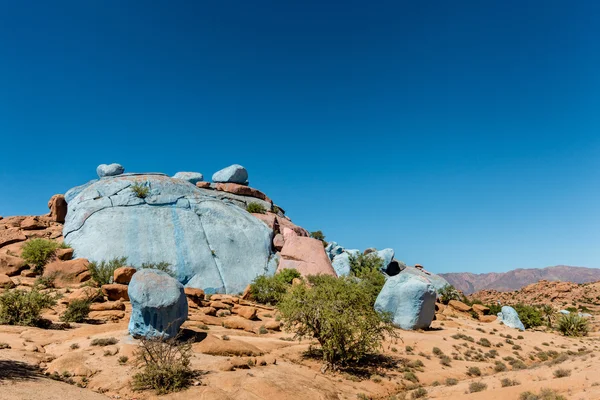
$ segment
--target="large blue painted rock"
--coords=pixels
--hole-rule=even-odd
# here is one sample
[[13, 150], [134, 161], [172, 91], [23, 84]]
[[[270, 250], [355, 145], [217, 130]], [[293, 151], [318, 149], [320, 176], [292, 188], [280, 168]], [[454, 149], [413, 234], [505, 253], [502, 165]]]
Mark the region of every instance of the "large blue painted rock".
[[378, 311], [391, 313], [394, 325], [402, 329], [409, 330], [424, 329], [429, 327], [434, 317], [435, 311], [436, 292], [433, 286], [429, 280], [420, 276], [402, 273], [388, 278], [376, 300], [374, 308]]
[[235, 164], [218, 171], [212, 175], [212, 182], [236, 183], [244, 185], [248, 185], [248, 172], [242, 165]]
[[203, 174], [196, 172], [178, 172], [172, 177], [176, 179], [181, 179], [189, 182], [190, 183], [195, 185], [198, 182], [202, 182], [203, 180]]
[[[207, 293], [239, 294], [256, 276], [273, 271], [271, 245], [273, 232], [266, 225], [243, 209], [226, 200], [212, 197], [188, 182], [161, 174], [124, 174], [113, 177], [106, 177], [78, 188], [71, 194], [63, 234], [66, 242], [73, 247], [75, 256], [93, 261], [109, 260], [118, 257], [127, 257], [129, 265], [139, 266], [143, 263], [168, 262], [179, 280], [185, 286], [203, 289]], [[141, 185], [150, 189], [146, 196], [139, 197], [134, 190], [135, 185]]]
[[115, 163], [111, 164], [102, 164], [97, 167], [96, 171], [99, 177], [101, 178], [109, 176], [114, 176], [119, 175], [124, 173], [124, 168], [122, 165]]
[[497, 314], [499, 320], [505, 325], [512, 328], [521, 330], [525, 331], [525, 328], [519, 317], [517, 311], [513, 308], [509, 306], [503, 306], [500, 313]]
[[129, 331], [132, 336], [155, 337], [159, 336], [167, 338], [176, 336], [181, 326], [188, 316], [188, 305], [183, 285], [166, 273], [158, 270], [150, 269], [141, 269], [134, 274], [128, 286], [128, 293], [132, 308], [129, 325]]
[[344, 248], [337, 243], [332, 241], [333, 242], [329, 242], [325, 249], [326, 253], [332, 262], [336, 255], [340, 255], [344, 250]]
[[356, 256], [361, 252], [355, 249], [345, 249], [343, 252], [337, 255], [333, 258], [332, 265], [335, 271], [338, 276], [345, 276], [349, 275], [351, 270], [350, 257], [351, 255]]
[[438, 275], [425, 270], [421, 268], [417, 268], [410, 266], [406, 266], [401, 272], [401, 274], [411, 274], [411, 275], [424, 277], [429, 280], [434, 287], [438, 292], [443, 288], [450, 284], [444, 278]]

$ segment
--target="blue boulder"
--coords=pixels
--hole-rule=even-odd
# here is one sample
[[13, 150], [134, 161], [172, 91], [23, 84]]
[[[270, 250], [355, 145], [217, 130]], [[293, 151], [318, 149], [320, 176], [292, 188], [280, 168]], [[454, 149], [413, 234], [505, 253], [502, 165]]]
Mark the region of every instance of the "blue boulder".
[[179, 179], [184, 180], [190, 183], [195, 185], [198, 182], [202, 182], [203, 180], [203, 174], [196, 172], [178, 172], [172, 177], [175, 179]]
[[350, 255], [357, 256], [361, 251], [357, 250], [348, 249], [337, 255], [333, 258], [332, 265], [335, 271], [338, 276], [345, 276], [349, 275], [351, 270], [350, 259]]
[[129, 333], [135, 337], [156, 337], [171, 338], [177, 335], [181, 326], [188, 316], [188, 305], [183, 285], [166, 273], [158, 270], [150, 269], [141, 269], [134, 274], [128, 286], [128, 293], [132, 308], [129, 326]]
[[449, 285], [448, 281], [442, 277], [436, 274], [424, 270], [420, 268], [416, 268], [411, 266], [406, 266], [401, 272], [401, 274], [409, 274], [417, 276], [421, 276], [429, 280], [434, 287], [436, 291], [440, 291], [444, 287]]
[[433, 320], [435, 312], [436, 291], [429, 280], [421, 276], [401, 273], [388, 278], [376, 300], [375, 305], [375, 309], [380, 312], [386, 312], [391, 313], [394, 325], [402, 329], [408, 330], [423, 329], [428, 328]]
[[559, 310], [559, 314], [560, 313], [564, 315], [568, 315], [571, 313], [567, 310]]
[[[123, 174], [112, 177], [106, 177], [76, 190], [68, 204], [68, 211], [63, 229], [64, 241], [74, 249], [75, 256], [93, 261], [106, 261], [118, 257], [127, 257], [129, 265], [138, 266], [144, 263], [167, 262], [179, 281], [185, 286], [203, 289], [208, 294], [219, 293], [236, 294], [242, 292], [255, 277], [267, 273], [274, 273], [271, 245], [273, 232], [261, 221], [227, 200], [212, 197], [188, 182], [161, 174]], [[149, 192], [142, 196], [135, 189], [140, 186], [146, 187]]]
[[235, 183], [244, 185], [248, 185], [248, 172], [242, 165], [235, 164], [218, 171], [212, 175], [212, 182]]
[[513, 308], [509, 306], [503, 306], [500, 313], [497, 314], [499, 320], [505, 325], [511, 328], [518, 329], [524, 331], [525, 328], [518, 315], [517, 311]]
[[108, 164], [102, 164], [97, 167], [96, 171], [98, 175], [100, 178], [112, 176], [116, 176], [124, 173], [124, 168], [122, 165], [115, 163], [107, 165]]

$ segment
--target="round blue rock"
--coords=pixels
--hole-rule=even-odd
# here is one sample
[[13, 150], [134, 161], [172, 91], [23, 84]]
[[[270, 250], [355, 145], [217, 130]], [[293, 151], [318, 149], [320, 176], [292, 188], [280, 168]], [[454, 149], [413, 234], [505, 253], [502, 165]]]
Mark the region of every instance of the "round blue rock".
[[134, 274], [128, 286], [128, 293], [132, 307], [132, 311], [129, 324], [129, 333], [135, 337], [156, 337], [171, 338], [177, 335], [181, 326], [188, 316], [188, 305], [183, 285], [163, 271], [151, 269], [142, 269]]
[[203, 180], [203, 174], [196, 172], [178, 172], [172, 177], [175, 179], [179, 179], [184, 180], [190, 183], [195, 185], [198, 182], [202, 182]]
[[497, 315], [499, 320], [505, 325], [512, 328], [517, 329], [524, 331], [525, 328], [518, 315], [517, 311], [513, 308], [509, 306], [503, 306], [500, 313]]
[[212, 175], [212, 182], [229, 183], [235, 183], [244, 185], [248, 185], [248, 172], [242, 165], [235, 164], [218, 171]]
[[123, 166], [119, 164], [115, 163], [107, 165], [108, 164], [102, 164], [97, 167], [96, 171], [99, 177], [101, 178], [111, 176], [115, 176], [123, 174], [125, 170]]

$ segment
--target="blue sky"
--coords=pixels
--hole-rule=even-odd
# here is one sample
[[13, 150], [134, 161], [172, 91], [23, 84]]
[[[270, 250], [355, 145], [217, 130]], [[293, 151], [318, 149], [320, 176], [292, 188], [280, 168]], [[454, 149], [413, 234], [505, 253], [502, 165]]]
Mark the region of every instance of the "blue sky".
[[261, 189], [285, 209], [295, 222], [349, 248], [394, 247], [398, 259], [439, 272], [486, 272], [561, 264], [600, 267], [600, 11], [597, 1], [409, 2], [248, 1], [194, 2], [172, 1], [83, 1], [25, 2], [0, 3], [0, 215], [43, 214], [49, 197], [94, 178], [97, 164], [119, 162], [130, 172], [199, 171], [210, 177], [214, 171], [236, 162], [248, 168], [251, 186]]

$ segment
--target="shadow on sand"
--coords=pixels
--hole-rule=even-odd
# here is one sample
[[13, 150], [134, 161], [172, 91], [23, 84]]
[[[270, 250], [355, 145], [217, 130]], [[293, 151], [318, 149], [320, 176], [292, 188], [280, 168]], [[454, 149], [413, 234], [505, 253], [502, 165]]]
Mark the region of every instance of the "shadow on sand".
[[11, 360], [0, 360], [0, 383], [6, 381], [27, 381], [39, 379], [43, 377], [39, 369], [35, 366], [23, 362]]

